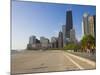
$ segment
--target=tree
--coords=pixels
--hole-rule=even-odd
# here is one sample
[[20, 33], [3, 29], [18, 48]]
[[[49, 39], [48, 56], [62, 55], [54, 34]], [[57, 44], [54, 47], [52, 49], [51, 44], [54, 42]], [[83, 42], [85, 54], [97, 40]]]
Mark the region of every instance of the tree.
[[92, 46], [95, 46], [95, 38], [91, 35], [87, 35], [83, 36], [83, 37], [81, 41], [81, 45], [82, 49], [87, 49], [85, 48], [91, 49]]
[[64, 48], [66, 50], [71, 50], [78, 51], [80, 49], [80, 45], [78, 44], [72, 43], [67, 44]]

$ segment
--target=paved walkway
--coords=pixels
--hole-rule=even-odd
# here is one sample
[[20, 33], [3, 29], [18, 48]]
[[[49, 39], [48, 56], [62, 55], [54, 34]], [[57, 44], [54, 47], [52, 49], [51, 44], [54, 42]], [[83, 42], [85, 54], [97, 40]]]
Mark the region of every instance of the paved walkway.
[[91, 69], [95, 69], [96, 65], [95, 67], [95, 62], [93, 61], [88, 60], [72, 54], [62, 51], [58, 50], [50, 51], [51, 50], [47, 51], [22, 51], [21, 53], [17, 53], [17, 54], [10, 56], [12, 57], [11, 60], [11, 73], [14, 74], [22, 74], [29, 73], [27, 74], [32, 73], [43, 72], [47, 72], [62, 71], [67, 71], [78, 70]]
[[96, 54], [91, 54], [84, 52], [68, 52], [70, 53], [78, 56], [83, 57], [96, 62]]

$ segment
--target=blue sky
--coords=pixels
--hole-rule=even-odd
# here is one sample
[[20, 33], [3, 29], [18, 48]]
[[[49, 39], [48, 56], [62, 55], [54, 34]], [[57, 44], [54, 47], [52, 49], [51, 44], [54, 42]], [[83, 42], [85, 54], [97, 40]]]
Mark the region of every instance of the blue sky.
[[27, 2], [21, 1], [12, 1], [12, 49], [22, 49], [26, 48], [27, 44], [29, 40], [29, 36], [33, 35], [37, 36], [38, 40], [40, 36], [43, 36], [49, 38], [49, 39], [53, 36], [58, 36], [58, 33], [61, 29], [62, 31], [62, 25], [64, 25], [66, 20], [66, 11], [70, 9], [72, 10], [73, 18], [73, 24], [76, 32], [76, 36], [78, 40], [81, 38], [82, 32], [82, 17], [85, 12], [86, 12], [90, 15], [95, 15], [96, 13], [96, 7], [94, 6], [75, 5], [69, 4], [63, 4], [47, 3], [43, 3], [31, 2], [25, 1]]

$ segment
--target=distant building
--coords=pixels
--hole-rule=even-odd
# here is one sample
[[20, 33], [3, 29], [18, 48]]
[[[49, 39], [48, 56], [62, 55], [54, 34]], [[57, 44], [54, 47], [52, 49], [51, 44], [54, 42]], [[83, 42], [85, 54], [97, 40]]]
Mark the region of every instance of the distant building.
[[70, 42], [76, 43], [76, 38], [75, 33], [75, 29], [71, 29], [70, 32]]
[[[96, 38], [96, 15], [93, 15], [94, 21], [94, 34], [95, 40]], [[96, 44], [96, 40], [95, 41]]]
[[84, 29], [83, 20], [81, 24], [82, 24], [82, 36], [84, 36]]
[[94, 23], [94, 37], [96, 37], [96, 15], [93, 15]]
[[37, 44], [32, 44], [32, 49], [36, 49], [37, 50], [41, 48], [41, 44], [39, 43], [35, 43]]
[[90, 35], [95, 36], [95, 30], [94, 21], [94, 17], [93, 16], [89, 16], [88, 20], [89, 22], [89, 34], [92, 34]]
[[29, 40], [29, 44], [35, 44], [36, 42], [36, 36], [32, 35], [34, 36], [30, 36]]
[[82, 27], [82, 33], [83, 37], [85, 35], [91, 35], [95, 37], [96, 35], [96, 16], [95, 15], [91, 16], [93, 15], [88, 15], [86, 12], [83, 16]]
[[32, 49], [32, 45], [31, 44], [27, 44], [27, 49], [30, 50]]
[[27, 44], [27, 49], [30, 50], [36, 50], [41, 48], [41, 46], [40, 41], [35, 37], [37, 36], [31, 36], [29, 39], [29, 44]]
[[63, 48], [63, 34], [60, 30], [58, 38], [58, 48]]
[[89, 25], [88, 18], [89, 16], [86, 12], [83, 16], [82, 27], [83, 32], [82, 30], [83, 34], [84, 35], [89, 35]]
[[49, 39], [48, 39], [44, 37], [40, 37], [41, 48], [44, 49], [45, 49], [49, 48], [50, 44], [49, 43]]
[[62, 25], [62, 29], [63, 37], [63, 47], [67, 44], [67, 40], [66, 37], [67, 39], [66, 32], [66, 25]]
[[58, 48], [58, 38], [56, 37], [51, 37], [51, 48]]

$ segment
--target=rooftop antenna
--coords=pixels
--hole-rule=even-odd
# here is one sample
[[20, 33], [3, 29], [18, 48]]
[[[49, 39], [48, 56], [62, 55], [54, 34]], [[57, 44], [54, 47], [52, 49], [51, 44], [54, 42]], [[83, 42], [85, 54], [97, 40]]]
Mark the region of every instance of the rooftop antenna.
[[71, 11], [72, 10], [71, 7], [72, 6], [68, 7], [68, 11]]

